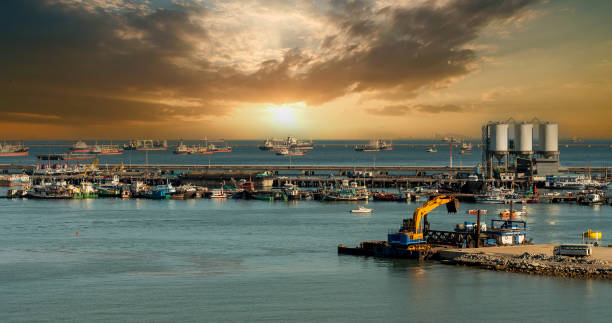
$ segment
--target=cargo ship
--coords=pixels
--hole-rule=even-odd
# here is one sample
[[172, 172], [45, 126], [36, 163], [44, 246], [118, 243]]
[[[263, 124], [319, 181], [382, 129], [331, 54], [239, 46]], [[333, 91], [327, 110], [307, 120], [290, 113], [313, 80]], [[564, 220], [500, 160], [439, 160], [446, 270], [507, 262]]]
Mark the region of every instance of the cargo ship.
[[285, 139], [277, 139], [275, 138], [267, 139], [262, 145], [258, 146], [259, 149], [265, 151], [279, 151], [287, 149], [288, 150], [310, 150], [314, 148], [312, 141], [301, 140], [294, 137], [288, 137]]
[[24, 156], [28, 156], [29, 148], [24, 146], [23, 144], [11, 144], [3, 143], [5, 144], [0, 143], [0, 157]]
[[76, 153], [90, 153], [91, 151], [91, 147], [85, 142], [81, 140], [78, 140], [71, 146], [70, 151]]
[[369, 144], [361, 145], [357, 145], [354, 147], [355, 151], [374, 152], [379, 151], [392, 150], [392, 144], [380, 139], [376, 140], [371, 140]]
[[91, 152], [92, 154], [101, 155], [122, 155], [123, 151], [120, 149], [118, 145], [99, 145], [95, 145], [91, 147]]
[[138, 139], [136, 140], [130, 140], [129, 144], [124, 144], [123, 149], [126, 150], [150, 151], [158, 151], [167, 150], [168, 145], [167, 144], [167, 140], [152, 140], [148, 139], [144, 140]]

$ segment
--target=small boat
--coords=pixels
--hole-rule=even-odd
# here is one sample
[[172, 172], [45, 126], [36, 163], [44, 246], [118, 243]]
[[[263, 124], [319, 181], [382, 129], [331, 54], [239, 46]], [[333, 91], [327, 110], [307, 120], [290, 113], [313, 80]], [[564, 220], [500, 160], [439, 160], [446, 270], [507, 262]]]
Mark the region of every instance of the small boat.
[[487, 214], [487, 210], [482, 210], [472, 209], [465, 212], [468, 214], [474, 215], [479, 213], [478, 212], [479, 210], [481, 214]]
[[350, 210], [350, 213], [371, 213], [372, 211], [372, 209], [366, 208], [363, 206], [359, 206], [358, 209], [354, 209]]
[[507, 209], [502, 209], [498, 210], [498, 213], [502, 219], [515, 219], [519, 217], [525, 216], [527, 215], [527, 211], [525, 205], [521, 210]]
[[430, 147], [426, 149], [426, 152], [433, 153], [438, 152], [438, 150], [434, 147]]
[[307, 153], [304, 151], [292, 149], [283, 149], [276, 152], [276, 155], [285, 156], [303, 156]]
[[214, 189], [210, 197], [212, 199], [216, 198], [221, 199], [227, 198], [228, 197], [226, 193], [224, 192], [222, 188], [220, 189]]

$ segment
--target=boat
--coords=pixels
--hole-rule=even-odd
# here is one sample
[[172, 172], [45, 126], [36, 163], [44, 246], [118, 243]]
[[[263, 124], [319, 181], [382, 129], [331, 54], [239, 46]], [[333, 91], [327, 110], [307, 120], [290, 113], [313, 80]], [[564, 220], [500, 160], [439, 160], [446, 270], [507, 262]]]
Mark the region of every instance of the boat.
[[197, 193], [196, 187], [190, 184], [186, 184], [176, 187], [176, 190], [174, 194], [172, 194], [172, 198], [177, 199], [186, 199], [195, 198], [196, 196], [196, 191]]
[[185, 155], [190, 153], [190, 152], [189, 148], [185, 145], [184, 145], [183, 141], [181, 141], [174, 151], [173, 150], [174, 154]]
[[81, 140], [78, 140], [71, 146], [70, 151], [74, 153], [90, 153], [91, 151], [91, 147], [85, 142]]
[[258, 146], [259, 149], [265, 151], [271, 151], [292, 150], [310, 150], [314, 148], [312, 141], [301, 140], [294, 137], [288, 137], [285, 139], [277, 139], [275, 138], [267, 139], [262, 145]]
[[[210, 140], [206, 139], [206, 145], [207, 151], [214, 153], [228, 152], [232, 152], [232, 148], [228, 145], [224, 143], [226, 142], [222, 139], [218, 140]], [[218, 146], [209, 142], [218, 142], [222, 144], [224, 146]]]
[[488, 190], [485, 195], [481, 196], [476, 196], [475, 198], [476, 202], [482, 203], [493, 204], [504, 204], [506, 203], [505, 192], [502, 190], [497, 188], [493, 188], [493, 189]]
[[382, 151], [387, 150], [392, 150], [392, 144], [386, 142], [386, 141], [379, 139], [375, 140], [371, 140], [368, 144], [362, 145], [356, 145], [354, 148], [355, 151], [370, 152]]
[[212, 193], [210, 197], [212, 199], [224, 199], [228, 197], [228, 195], [224, 192], [223, 188], [219, 188], [221, 189], [216, 189], [212, 190]]
[[369, 200], [369, 192], [365, 186], [360, 186], [354, 181], [349, 183], [348, 180], [343, 180], [341, 185], [338, 187], [332, 187], [328, 189], [324, 189], [320, 194], [322, 200], [329, 201], [352, 201]]
[[167, 150], [167, 140], [163, 140], [137, 139], [135, 140], [130, 140], [129, 144], [124, 144], [123, 149], [126, 150], [151, 151], [158, 151]]
[[97, 155], [122, 155], [124, 152], [120, 149], [118, 145], [111, 145], [113, 144], [105, 145], [100, 145], [96, 144], [91, 147], [91, 153]]
[[498, 215], [503, 219], [507, 219], [511, 220], [519, 218], [527, 215], [527, 211], [526, 206], [523, 206], [521, 210], [512, 209], [500, 209], [496, 211], [498, 211]]
[[29, 148], [24, 146], [23, 144], [13, 144], [3, 143], [5, 144], [0, 143], [0, 157], [7, 157], [24, 156], [28, 156]]
[[434, 153], [439, 151], [434, 147], [429, 147], [425, 150], [427, 151], [425, 152]]
[[577, 200], [578, 204], [583, 205], [601, 205], [605, 204], [605, 195], [603, 192], [596, 190], [592, 190], [584, 192], [579, 192]]
[[3, 175], [5, 176], [0, 175], [0, 186], [18, 186], [31, 185], [32, 181], [30, 176], [26, 174], [13, 174], [9, 175]]
[[61, 183], [44, 183], [44, 182], [39, 185], [35, 185], [30, 187], [27, 191], [26, 195], [28, 198], [41, 199], [69, 199], [73, 198], [73, 194], [72, 190], [66, 188], [65, 182]]
[[348, 212], [353, 213], [371, 213], [372, 211], [373, 210], [369, 208], [365, 208], [364, 206], [360, 206], [356, 209], [353, 209]]
[[303, 151], [292, 149], [283, 149], [276, 152], [276, 155], [285, 156], [303, 156], [307, 153], [304, 151]]
[[407, 201], [408, 198], [406, 194], [396, 194], [380, 192], [374, 192], [372, 196], [374, 201], [386, 201], [403, 202]]
[[480, 212], [481, 214], [485, 215], [487, 214], [487, 210], [485, 209], [479, 210], [477, 209], [469, 209], [471, 210], [467, 210], [466, 213], [467, 214], [473, 215], [477, 215], [480, 210]]
[[154, 188], [145, 191], [144, 197], [146, 198], [155, 199], [166, 199], [170, 198], [172, 194], [176, 192], [176, 189], [169, 183], [161, 185], [158, 185]]
[[548, 188], [557, 189], [565, 189], [580, 190], [592, 188], [605, 188], [608, 183], [604, 183], [594, 180], [589, 176], [580, 175], [578, 176], [548, 176], [545, 184]]

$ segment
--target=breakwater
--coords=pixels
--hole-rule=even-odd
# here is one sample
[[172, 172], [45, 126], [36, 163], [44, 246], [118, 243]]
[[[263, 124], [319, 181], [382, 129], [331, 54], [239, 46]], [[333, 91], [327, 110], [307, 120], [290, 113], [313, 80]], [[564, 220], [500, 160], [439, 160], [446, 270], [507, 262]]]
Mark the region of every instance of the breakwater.
[[441, 250], [436, 256], [443, 263], [453, 265], [460, 265], [469, 266], [492, 270], [539, 275], [579, 278], [606, 279], [612, 279], [612, 248], [606, 247], [594, 247], [592, 257], [581, 258], [562, 256], [553, 256], [552, 251], [554, 244], [514, 246], [469, 249], [451, 249]]

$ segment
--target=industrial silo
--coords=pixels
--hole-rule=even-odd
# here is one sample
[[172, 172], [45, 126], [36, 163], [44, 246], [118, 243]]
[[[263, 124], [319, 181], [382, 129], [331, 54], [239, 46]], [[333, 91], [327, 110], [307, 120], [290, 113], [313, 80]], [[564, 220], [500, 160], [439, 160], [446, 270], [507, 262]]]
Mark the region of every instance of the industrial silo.
[[549, 157], [558, 154], [558, 123], [548, 123], [541, 123], [539, 126], [539, 153], [545, 157]]
[[526, 155], [532, 154], [533, 148], [533, 143], [532, 145], [533, 137], [533, 124], [527, 123], [520, 123], [515, 125], [515, 132], [514, 151], [519, 154]]
[[491, 140], [490, 151], [491, 151], [497, 154], [500, 153], [505, 154], [508, 150], [508, 133], [509, 125], [504, 123], [496, 123], [491, 125], [490, 132], [491, 130]]

